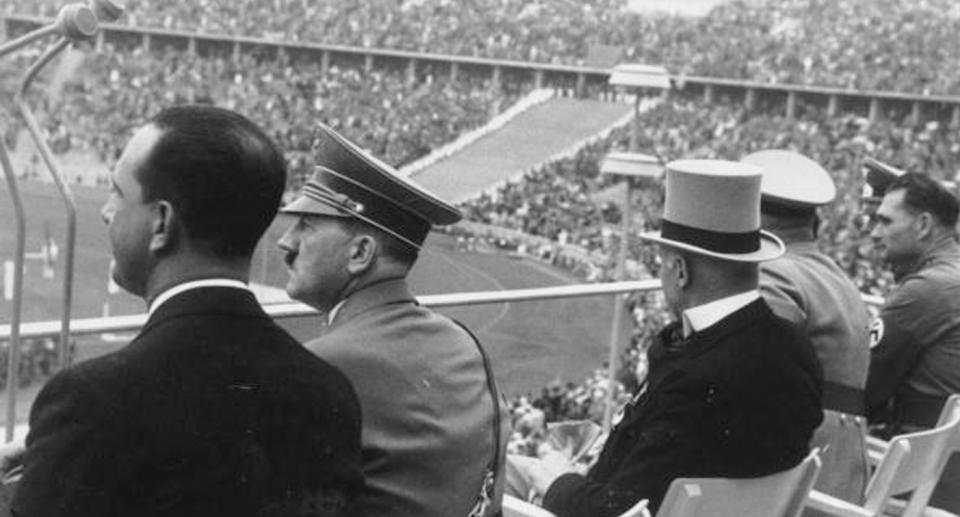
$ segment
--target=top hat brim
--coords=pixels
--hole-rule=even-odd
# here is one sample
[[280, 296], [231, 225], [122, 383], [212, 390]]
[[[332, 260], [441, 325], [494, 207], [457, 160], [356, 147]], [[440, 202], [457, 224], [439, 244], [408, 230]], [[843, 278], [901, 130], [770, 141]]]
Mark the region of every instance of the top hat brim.
[[715, 258], [735, 262], [756, 263], [774, 260], [782, 256], [786, 250], [782, 241], [775, 235], [764, 230], [760, 230], [759, 249], [748, 253], [726, 253], [718, 252], [684, 242], [662, 237], [660, 232], [647, 232], [639, 235], [640, 239]]

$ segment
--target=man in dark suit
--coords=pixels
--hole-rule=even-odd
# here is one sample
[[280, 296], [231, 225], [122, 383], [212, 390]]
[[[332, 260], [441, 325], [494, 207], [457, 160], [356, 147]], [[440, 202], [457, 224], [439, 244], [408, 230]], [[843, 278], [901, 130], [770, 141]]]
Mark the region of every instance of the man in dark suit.
[[503, 484], [504, 459], [509, 422], [484, 351], [468, 330], [442, 315], [418, 305], [405, 280], [433, 224], [450, 224], [460, 219], [459, 212], [325, 126], [320, 126], [316, 150], [317, 172], [304, 187], [300, 196], [282, 210], [297, 219], [279, 243], [290, 271], [287, 293], [326, 314], [327, 327], [320, 337], [306, 344], [307, 348], [343, 370], [356, 387], [363, 409], [363, 444], [366, 487], [358, 497], [354, 516], [419, 517], [489, 516], [499, 511]]
[[149, 318], [137, 337], [123, 350], [64, 369], [47, 383], [33, 406], [23, 462], [24, 472], [11, 505], [15, 516], [195, 516], [342, 515], [351, 496], [363, 485], [360, 467], [360, 409], [351, 384], [337, 369], [310, 354], [266, 315], [246, 285], [255, 245], [276, 214], [285, 182], [284, 155], [256, 125], [236, 113], [211, 107], [183, 106], [163, 110], [132, 137], [112, 174], [111, 194], [102, 211], [116, 262], [114, 278], [120, 286], [148, 302]]
[[541, 463], [542, 468], [531, 472], [536, 489], [545, 492], [542, 506], [562, 517], [604, 517], [618, 515], [642, 499], [649, 499], [653, 512], [658, 508], [672, 479], [680, 477], [755, 477], [789, 469], [807, 456], [810, 437], [821, 420], [821, 371], [810, 343], [801, 330], [776, 316], [758, 294], [758, 263], [781, 256], [784, 245], [774, 236], [760, 229], [759, 211], [761, 170], [753, 165], [713, 160], [688, 160], [669, 163], [666, 168], [666, 200], [661, 232], [641, 236], [660, 244], [661, 278], [665, 299], [678, 320], [664, 329], [649, 352], [650, 367], [647, 379], [620, 416], [594, 466], [585, 475], [566, 471], [548, 460]]

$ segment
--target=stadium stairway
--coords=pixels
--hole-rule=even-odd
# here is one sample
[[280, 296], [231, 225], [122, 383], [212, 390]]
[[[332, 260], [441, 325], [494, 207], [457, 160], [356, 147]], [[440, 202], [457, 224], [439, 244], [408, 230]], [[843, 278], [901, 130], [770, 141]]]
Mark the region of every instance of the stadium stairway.
[[444, 199], [459, 203], [477, 196], [505, 182], [519, 179], [527, 172], [546, 162], [573, 154], [582, 146], [612, 129], [628, 122], [633, 112], [632, 104], [599, 101], [555, 96], [551, 91], [537, 90], [515, 106], [483, 127], [465, 135], [453, 143], [435, 151], [425, 158], [400, 170], [432, 192]]

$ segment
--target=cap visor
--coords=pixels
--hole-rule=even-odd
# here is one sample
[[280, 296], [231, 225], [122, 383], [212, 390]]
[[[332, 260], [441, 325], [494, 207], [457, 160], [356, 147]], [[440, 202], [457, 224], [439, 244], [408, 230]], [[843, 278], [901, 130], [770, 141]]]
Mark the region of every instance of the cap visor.
[[321, 202], [302, 195], [279, 210], [285, 214], [302, 214], [319, 215], [337, 217], [349, 217], [350, 214], [329, 204]]

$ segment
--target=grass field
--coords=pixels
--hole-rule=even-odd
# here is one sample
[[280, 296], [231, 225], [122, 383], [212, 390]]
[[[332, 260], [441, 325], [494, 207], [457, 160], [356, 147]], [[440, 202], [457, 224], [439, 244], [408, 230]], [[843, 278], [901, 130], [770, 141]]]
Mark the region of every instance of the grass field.
[[[498, 380], [507, 396], [535, 391], [555, 379], [580, 381], [605, 360], [612, 301], [608, 298], [583, 298], [579, 299], [487, 305], [443, 310], [473, 329], [489, 351]], [[498, 290], [567, 284], [576, 281], [564, 272], [539, 263], [495, 253], [463, 253], [454, 250], [452, 238], [434, 233], [411, 276], [411, 282], [416, 294]], [[110, 250], [99, 211], [106, 194], [103, 189], [76, 187], [74, 192], [78, 210], [78, 219], [73, 318], [101, 316], [106, 302], [112, 315], [144, 312], [144, 306], [140, 300], [124, 293], [108, 295], [107, 284]], [[25, 279], [24, 322], [59, 318], [65, 218], [62, 204], [53, 185], [26, 182], [20, 187], [28, 218], [27, 252], [39, 251], [47, 224], [61, 249], [61, 258], [57, 265], [57, 279], [42, 279], [40, 262], [29, 260]], [[254, 263], [253, 280], [281, 288], [287, 279], [275, 242], [288, 222], [281, 216], [269, 230]], [[0, 260], [12, 259], [15, 231], [12, 203], [5, 186], [0, 189]], [[90, 358], [122, 346], [123, 342], [107, 342], [97, 338], [86, 338], [79, 343], [78, 359]], [[312, 338], [319, 323], [318, 317], [287, 319], [281, 323], [300, 339]], [[23, 419], [38, 387], [24, 389], [18, 405], [18, 413]], [[9, 323], [12, 304], [0, 298], [0, 322]]]

